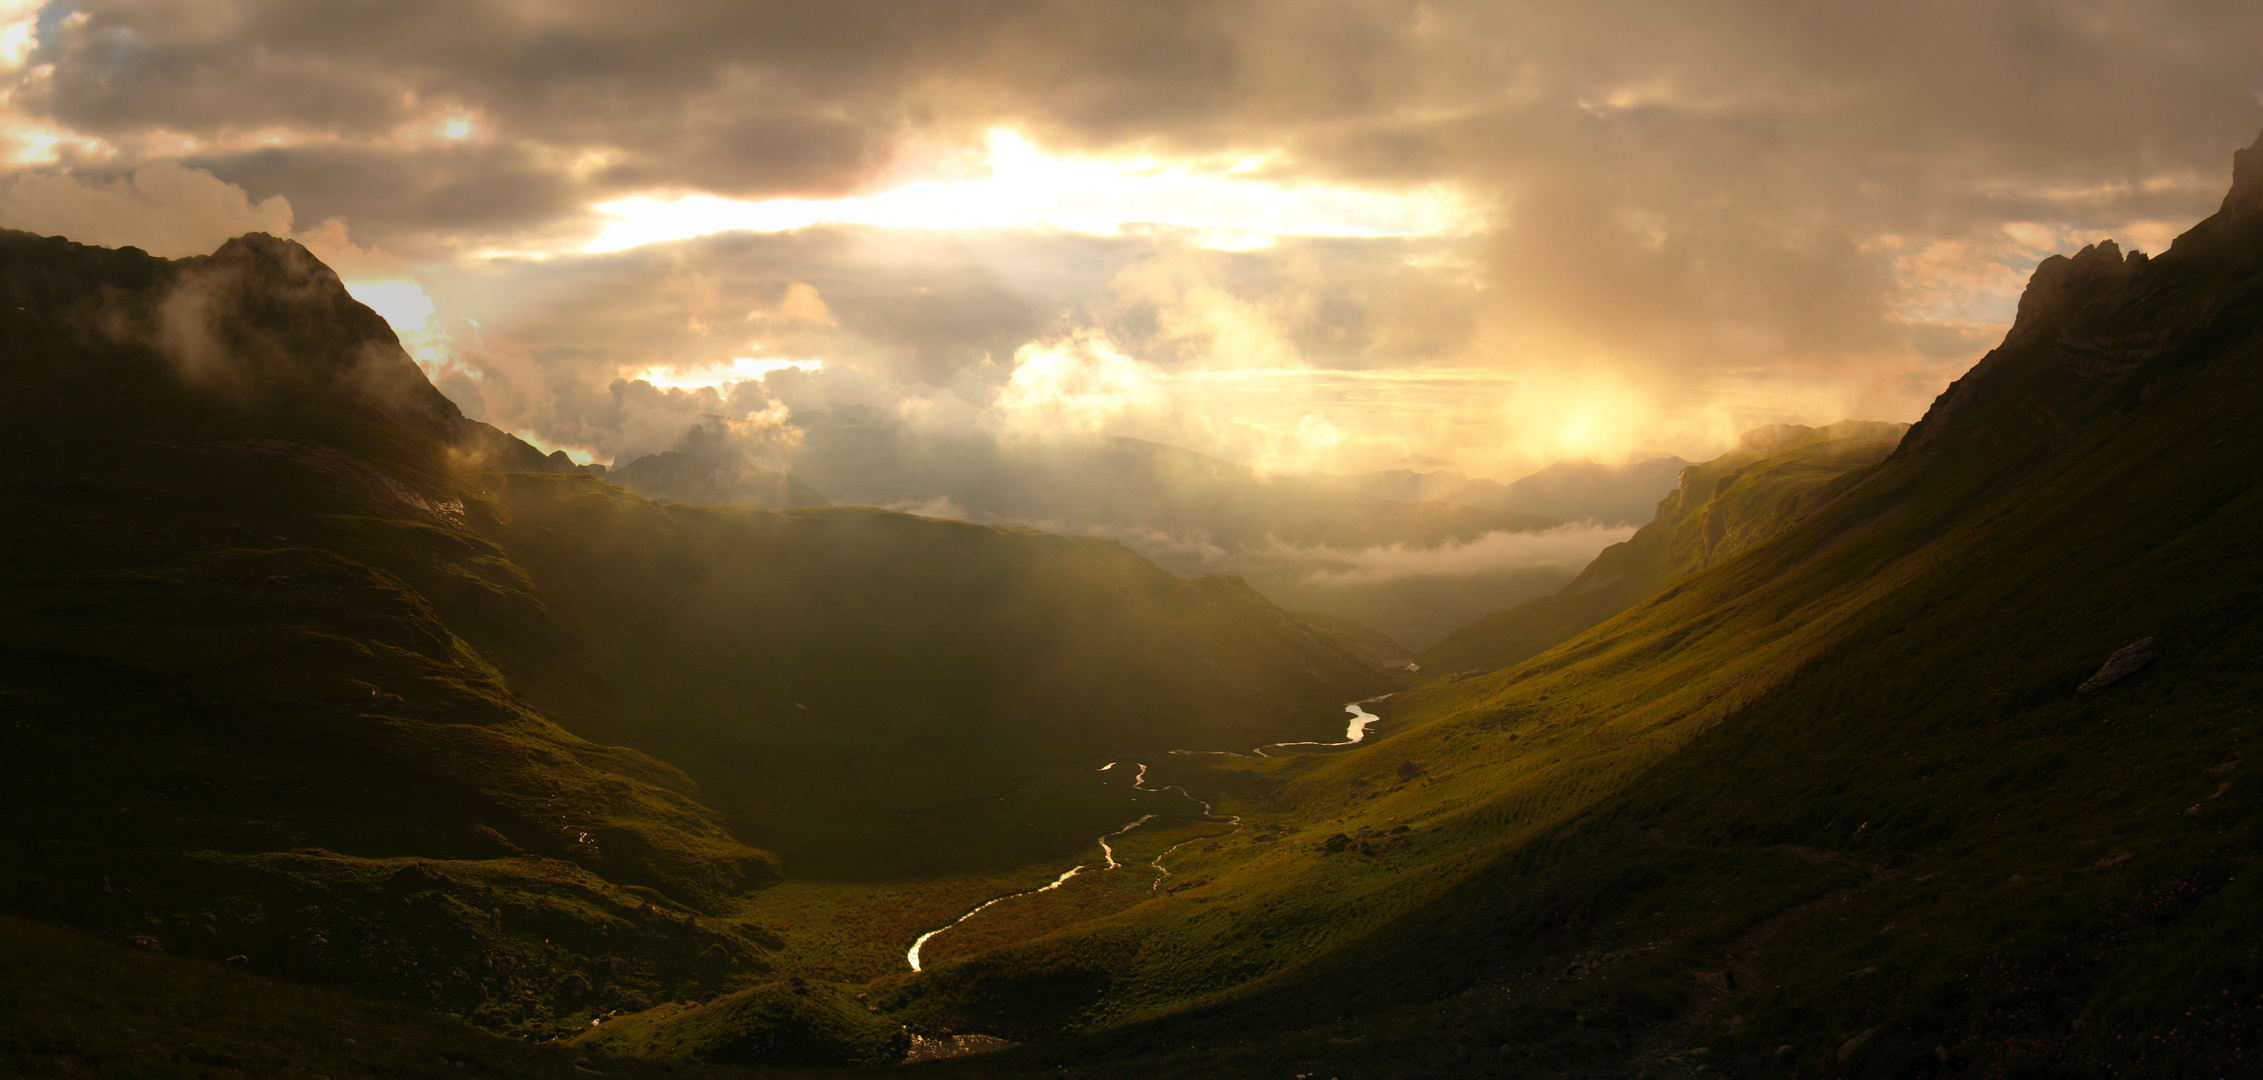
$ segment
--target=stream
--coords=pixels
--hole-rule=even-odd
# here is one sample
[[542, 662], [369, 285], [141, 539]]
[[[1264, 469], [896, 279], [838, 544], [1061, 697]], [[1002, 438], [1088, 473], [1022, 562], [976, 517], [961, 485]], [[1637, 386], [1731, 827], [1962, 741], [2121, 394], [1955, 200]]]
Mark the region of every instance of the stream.
[[[983, 902], [947, 924], [921, 934], [908, 949], [906, 958], [912, 972], [922, 971], [921, 954], [924, 945], [934, 937], [1007, 900], [1055, 890], [1088, 868], [1088, 864], [1077, 864], [1044, 886], [1002, 895]], [[1351, 716], [1343, 742], [1297, 741], [1268, 744], [1254, 749], [1254, 757], [1272, 757], [1265, 750], [1290, 747], [1342, 747], [1362, 743], [1370, 725], [1381, 719], [1362, 707], [1392, 695], [1388, 694], [1344, 705], [1344, 710]], [[1137, 769], [1132, 790], [1152, 793], [1175, 792], [1200, 806], [1205, 819], [1234, 825], [1232, 835], [1243, 826], [1238, 814], [1218, 818], [1209, 802], [1196, 798], [1179, 785], [1156, 788], [1146, 787], [1147, 763], [1134, 763]], [[1109, 841], [1137, 828], [1158, 816], [1152, 812], [1096, 839], [1106, 861], [1101, 873], [1121, 868]], [[1157, 891], [1171, 873], [1163, 860], [1194, 840], [1190, 839], [1168, 849], [1147, 864], [1158, 873], [1150, 891]], [[1172, 755], [1215, 754], [1226, 756], [1253, 756], [1224, 751], [1171, 750]], [[1095, 771], [1112, 771], [1120, 762], [1111, 762]]]

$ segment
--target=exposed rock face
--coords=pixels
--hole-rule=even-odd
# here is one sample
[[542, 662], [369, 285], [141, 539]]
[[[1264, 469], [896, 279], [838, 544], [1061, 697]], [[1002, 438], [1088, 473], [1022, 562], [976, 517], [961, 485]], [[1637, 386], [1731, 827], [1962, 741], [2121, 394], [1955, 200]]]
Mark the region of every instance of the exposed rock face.
[[2039, 264], [2021, 298], [2014, 325], [2002, 343], [1944, 391], [1910, 433], [1895, 457], [1902, 462], [1954, 443], [1974, 453], [2064, 450], [2080, 437], [2083, 424], [2064, 411], [2099, 382], [2132, 379], [2131, 405], [2150, 405], [2185, 385], [2201, 365], [2225, 354], [2225, 347], [2253, 333], [2259, 315], [2252, 297], [2225, 297], [2204, 286], [2209, 275], [2250, 262], [2263, 250], [2263, 136], [2234, 155], [2233, 184], [2219, 212], [2182, 235], [2158, 258], [2123, 252], [2113, 240], [2102, 240], [2071, 256], [2053, 256]]
[[2078, 687], [2078, 693], [2091, 695], [2139, 671], [2154, 661], [2158, 655], [2153, 638], [2147, 637], [2115, 651], [2095, 674]]
[[2221, 206], [2219, 214], [2231, 218], [2248, 218], [2263, 214], [2263, 134], [2259, 134], [2256, 143], [2234, 154], [2233, 184]]

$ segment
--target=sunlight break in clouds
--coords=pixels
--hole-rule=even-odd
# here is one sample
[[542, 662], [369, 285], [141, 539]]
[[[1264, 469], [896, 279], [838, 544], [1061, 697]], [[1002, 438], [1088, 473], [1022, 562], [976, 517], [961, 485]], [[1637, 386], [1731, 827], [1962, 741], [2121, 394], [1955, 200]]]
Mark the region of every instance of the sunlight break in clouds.
[[697, 390], [704, 388], [724, 389], [739, 382], [758, 380], [771, 373], [790, 369], [814, 373], [825, 368], [823, 360], [740, 357], [723, 363], [681, 368], [653, 366], [622, 376], [633, 381], [640, 380], [663, 389]]
[[869, 196], [839, 199], [741, 200], [709, 195], [627, 197], [597, 204], [595, 210], [615, 219], [580, 250], [593, 254], [729, 231], [782, 232], [823, 223], [935, 229], [1042, 227], [1101, 236], [1121, 235], [1129, 225], [1150, 224], [1193, 230], [1201, 246], [1232, 250], [1261, 249], [1277, 236], [1379, 237], [1436, 235], [1474, 231], [1482, 225], [1464, 199], [1449, 187], [1433, 184], [1406, 195], [1311, 184], [1290, 184], [1253, 175], [1262, 158], [1212, 170], [1148, 159], [1074, 159], [1050, 156], [1011, 131], [995, 130], [989, 136], [989, 175], [978, 179], [917, 182]]
[[344, 283], [347, 291], [353, 298], [382, 316], [399, 336], [420, 331], [435, 312], [435, 304], [416, 282], [404, 280], [350, 281]]

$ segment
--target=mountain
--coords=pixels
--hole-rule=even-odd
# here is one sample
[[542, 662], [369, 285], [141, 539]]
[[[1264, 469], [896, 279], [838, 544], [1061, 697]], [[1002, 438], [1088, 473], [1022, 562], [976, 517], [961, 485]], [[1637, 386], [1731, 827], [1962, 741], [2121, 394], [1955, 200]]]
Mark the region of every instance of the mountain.
[[1049, 1045], [993, 1059], [994, 1075], [1231, 1076], [1689, 1075], [1786, 1076], [2185, 1076], [2245, 1073], [2263, 1028], [2263, 962], [2254, 945], [2263, 795], [2246, 778], [2263, 670], [2263, 446], [2252, 419], [2263, 406], [2263, 139], [2239, 154], [2225, 207], [2152, 258], [2102, 242], [2038, 267], [2004, 342], [1946, 390], [1886, 459], [1831, 480], [1797, 522], [1550, 650], [1515, 665], [1393, 696], [1372, 739], [1339, 751], [1261, 758], [1166, 758], [1150, 776], [1211, 798], [1240, 821], [1174, 858], [1164, 897], [1107, 917], [1066, 921], [1031, 904], [990, 930], [988, 948], [903, 980], [877, 1001], [907, 1022], [1048, 1037]]
[[1318, 633], [1334, 642], [1352, 654], [1379, 666], [1400, 664], [1413, 658], [1412, 651], [1379, 631], [1354, 621], [1318, 613], [1299, 613], [1295, 616]]
[[[1130, 816], [1138, 796], [1085, 783], [1099, 762], [1169, 747], [1331, 737], [1344, 702], [1390, 690], [1387, 677], [1230, 577], [1176, 578], [1112, 542], [860, 509], [759, 510], [655, 504], [463, 416], [425, 381], [385, 324], [298, 244], [253, 234], [202, 258], [174, 261], [0, 232], [0, 422], [13, 451], [0, 513], [0, 905], [154, 950], [247, 962], [263, 975], [341, 985], [461, 1016], [491, 1031], [553, 1037], [607, 1011], [754, 992], [779, 980], [901, 962], [902, 939], [988, 895], [998, 877], [1073, 855]], [[877, 879], [904, 883], [866, 923], [884, 936], [845, 952], [791, 905]], [[846, 1061], [898, 1034], [857, 1008], [816, 1051]], [[775, 1036], [817, 1014], [752, 1012]]]
[[[1456, 505], [1400, 502], [1347, 492], [1333, 486], [1258, 470], [1165, 444], [1115, 437], [1021, 446], [979, 435], [943, 436], [918, 433], [868, 411], [844, 409], [805, 417], [803, 447], [793, 463], [794, 473], [840, 502], [891, 507], [929, 504], [975, 520], [1056, 526], [1058, 531], [1149, 533], [1177, 540], [1183, 548], [1209, 547], [1232, 553], [1277, 543], [1293, 546], [1362, 547], [1393, 542], [1429, 545], [1501, 531], [1531, 530], [1556, 524], [1555, 520]], [[1199, 550], [1179, 551], [1200, 560]]]
[[[1368, 664], [1336, 665], [1236, 582], [1163, 579], [1110, 625], [1161, 619], [1190, 651], [1021, 716], [1013, 738], [986, 738], [977, 711], [921, 750], [931, 773], [969, 769], [1027, 736], [1070, 741], [1090, 709], [1104, 732], [1156, 716], [1111, 713], [1115, 694], [1243, 694], [1238, 732], [1175, 716], [1142, 747], [1028, 775], [1046, 813], [983, 820], [1010, 872], [797, 880], [795, 853], [735, 843], [741, 819], [708, 810], [693, 753], [616, 750], [569, 730], [604, 701], [656, 692], [616, 659], [677, 620], [719, 634], [703, 587], [760, 567], [710, 567], [699, 544], [739, 533], [789, 544], [777, 585], [739, 613], [792, 626], [825, 576], [880, 572], [865, 550], [997, 569], [930, 585], [968, 640], [1010, 624], [978, 606], [1018, 582], [1096, 581], [1070, 612], [1139, 583], [1108, 544], [864, 511], [657, 507], [584, 476], [488, 471], [393, 418], [183, 406], [160, 354], [5, 311], [9, 431], [32, 431], [8, 487], [3, 839], [9, 905], [109, 939], [0, 919], [11, 1023], [0, 1058], [19, 1073], [149, 1061], [240, 1069], [360, 1060], [405, 1070], [562, 1073], [573, 1059], [339, 994], [282, 995], [267, 973], [325, 981], [569, 1043], [590, 1072], [653, 1076], [647, 1061], [883, 1061], [905, 1048], [1022, 1045], [922, 1068], [964, 1076], [2197, 1076], [2245, 1074], [2263, 1032], [2261, 794], [2248, 779], [2263, 636], [2263, 139], [2239, 154], [2225, 207], [2150, 259], [2102, 242], [2038, 268], [2006, 340], [1945, 391], [1884, 459], [1813, 486], [1796, 519], [1536, 657], [1359, 704], [1380, 717], [1355, 743], [1284, 712], [1278, 725], [1247, 720], [1255, 689], [1203, 674], [1210, 648], [1295, 708], [1294, 688], [1343, 693]], [[800, 671], [732, 647], [728, 667], [672, 660], [673, 703], [614, 721], [652, 740], [773, 727], [758, 698], [671, 729], [672, 706]], [[903, 675], [889, 666], [935, 634], [888, 625], [879, 593], [840, 585], [837, 634], [880, 634], [880, 660], [834, 686], [915, 678], [939, 698], [956, 663]], [[423, 502], [327, 455], [309, 464], [212, 448], [253, 425], [303, 423]], [[1023, 839], [1083, 806], [1103, 821], [1072, 851]], [[240, 972], [141, 954], [151, 947], [215, 958], [245, 942]], [[974, 787], [930, 817], [969, 813], [1012, 793]], [[1001, 653], [1023, 668], [1047, 635], [1028, 629]], [[343, 1030], [368, 1033], [368, 1059], [342, 1059]], [[664, 537], [617, 572], [605, 559]], [[656, 573], [675, 587], [639, 603]]]
[[747, 506], [764, 509], [788, 509], [831, 505], [819, 492], [788, 472], [706, 459], [687, 451], [673, 450], [642, 457], [600, 475], [620, 486], [657, 501]]
[[1747, 432], [1733, 450], [1704, 464], [1683, 468], [1677, 487], [1658, 503], [1653, 520], [1628, 540], [1604, 550], [1577, 578], [1553, 595], [1533, 599], [1460, 628], [1423, 652], [1419, 661], [1433, 673], [1497, 668], [1531, 657], [1651, 597], [1684, 576], [1728, 560], [1790, 527], [1838, 494], [1838, 482], [1887, 457], [1900, 441], [1908, 425], [1844, 420], [1821, 428], [1778, 424]]
[[796, 416], [803, 438], [790, 466], [794, 475], [837, 502], [879, 506], [926, 515], [1111, 538], [1177, 575], [1234, 574], [1281, 606], [1355, 620], [1419, 648], [1483, 614], [1559, 588], [1602, 540], [1561, 566], [1555, 544], [1537, 560], [1501, 537], [1539, 532], [1560, 524], [1552, 518], [1443, 502], [1401, 501], [1352, 492], [1334, 484], [1260, 471], [1184, 449], [1125, 437], [1016, 442], [986, 435], [923, 433], [870, 409], [842, 408]]
[[1616, 525], [1634, 525], [1647, 521], [1658, 497], [1675, 487], [1679, 473], [1691, 463], [1677, 457], [1662, 457], [1621, 465], [1607, 465], [1590, 461], [1561, 461], [1507, 484], [1446, 471], [1419, 473], [1405, 469], [1326, 478], [1363, 494], [1405, 501], [1436, 501], [1539, 516], [1564, 521], [1588, 521]]

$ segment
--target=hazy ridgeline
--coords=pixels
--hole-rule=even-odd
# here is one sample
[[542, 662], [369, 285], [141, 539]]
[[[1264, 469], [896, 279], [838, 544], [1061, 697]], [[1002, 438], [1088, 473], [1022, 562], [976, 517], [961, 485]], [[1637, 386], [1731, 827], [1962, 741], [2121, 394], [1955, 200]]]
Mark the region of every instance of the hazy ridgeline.
[[[756, 510], [656, 504], [546, 460], [444, 407], [375, 323], [295, 247], [256, 238], [182, 265], [10, 234], [0, 246], [10, 430], [20, 450], [6, 493], [5, 902], [41, 922], [10, 922], [10, 1065], [184, 1053], [181, 1015], [237, 1031], [275, 1019], [277, 1036], [215, 1041], [212, 1067], [335, 1068], [358, 1061], [319, 1022], [373, 1024], [366, 998], [403, 1000], [501, 1032], [559, 1038], [630, 1076], [659, 1061], [839, 1064], [893, 1061], [913, 1039], [975, 1032], [1030, 1044], [933, 1068], [954, 1075], [1206, 1076], [1991, 1075], [2216, 1075], [2251, 1071], [2263, 1010], [2256, 792], [2244, 769], [2263, 680], [2263, 438], [2263, 142], [2239, 155], [2225, 208], [2151, 259], [2101, 243], [2037, 269], [2009, 334], [1905, 433], [1880, 424], [1768, 430], [1682, 475], [1651, 523], [1557, 594], [1454, 634], [1430, 654], [1459, 669], [1371, 705], [1384, 720], [1359, 746], [1253, 754], [1259, 743], [1336, 739], [1344, 703], [1390, 690], [1370, 635], [1296, 619], [1233, 578], [1179, 579], [1111, 541], [863, 509]], [[415, 1017], [386, 1027], [386, 1055], [415, 1047], [502, 1074], [565, 1071], [560, 1058]], [[281, 975], [352, 988], [280, 1008], [261, 982]], [[253, 975], [137, 956], [118, 945], [243, 961]], [[910, 939], [1011, 893], [927, 944], [921, 973], [902, 964]]]
[[1320, 612], [1374, 626], [1403, 644], [1402, 657], [1483, 614], [1559, 588], [1601, 547], [1625, 535], [1627, 491], [1646, 508], [1673, 485], [1672, 471], [1653, 463], [1618, 471], [1585, 501], [1562, 498], [1560, 469], [1528, 479], [1526, 501], [1589, 513], [1551, 516], [1409, 490], [1381, 490], [1359, 478], [1308, 478], [1268, 473], [1172, 446], [1128, 438], [1001, 439], [989, 433], [921, 431], [875, 408], [841, 407], [795, 415], [790, 448], [738, 437], [721, 425], [693, 427], [674, 450], [630, 461], [605, 476], [654, 499], [780, 508], [832, 504], [874, 506], [922, 515], [1109, 538], [1178, 576], [1233, 573], [1285, 608]]
[[1819, 428], [1783, 424], [1746, 433], [1737, 447], [1717, 459], [1679, 470], [1678, 485], [1656, 504], [1655, 516], [1629, 539], [1604, 550], [1576, 578], [1553, 595], [1536, 598], [1465, 625], [1419, 655], [1422, 665], [1439, 672], [1490, 670], [1535, 656], [1649, 597], [1687, 575], [1727, 561], [1793, 525], [1832, 498], [1862, 469], [1879, 462], [1895, 449], [1907, 425], [1846, 421]]

